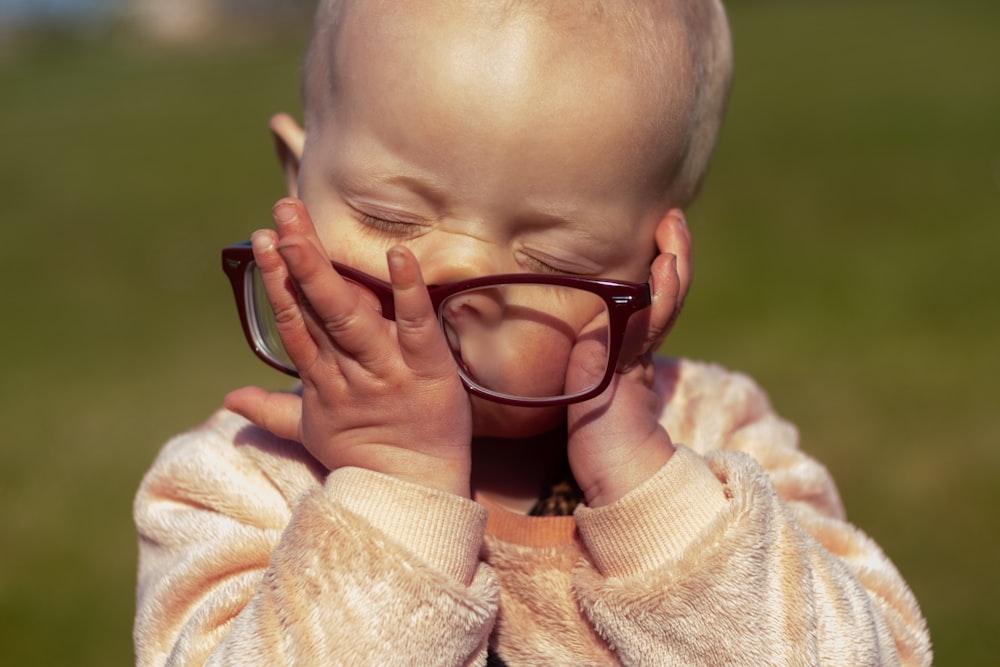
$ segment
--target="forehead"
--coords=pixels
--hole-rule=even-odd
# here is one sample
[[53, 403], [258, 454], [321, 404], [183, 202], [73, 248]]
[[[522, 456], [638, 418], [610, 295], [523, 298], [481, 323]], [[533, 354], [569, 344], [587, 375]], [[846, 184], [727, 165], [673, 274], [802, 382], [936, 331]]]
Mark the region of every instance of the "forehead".
[[636, 56], [635, 32], [622, 28], [622, 19], [583, 9], [594, 3], [527, 3], [551, 8], [546, 11], [510, 11], [506, 7], [513, 3], [432, 0], [420, 3], [346, 2], [336, 37], [316, 46], [307, 74], [307, 122], [337, 105], [344, 92], [358, 111], [403, 115], [410, 124], [441, 128], [441, 146], [461, 136], [466, 151], [478, 129], [483, 149], [493, 147], [495, 137], [504, 136], [522, 152], [527, 148], [557, 147], [584, 141], [612, 161], [607, 168], [623, 168], [612, 160], [627, 155], [628, 166], [654, 171], [678, 151], [683, 132], [670, 121], [681, 118], [685, 101], [684, 67], [676, 68], [677, 86], [649, 86], [648, 59]]
[[[625, 78], [619, 74], [610, 78], [619, 55], [594, 43], [604, 37], [592, 21], [577, 20], [572, 31], [578, 39], [572, 39], [543, 18], [522, 13], [510, 15], [489, 3], [463, 3], [446, 0], [435, 0], [418, 6], [408, 3], [394, 11], [386, 11], [380, 2], [361, 2], [349, 4], [339, 37], [333, 45], [331, 68], [334, 85], [357, 84], [362, 76], [365, 84], [383, 94], [399, 92], [410, 94], [412, 103], [426, 97], [419, 92], [426, 91], [457, 109], [484, 111], [477, 102], [484, 97], [517, 124], [556, 105], [564, 104], [601, 78], [605, 86], [614, 86]], [[594, 48], [605, 53], [598, 59], [592, 55]]]

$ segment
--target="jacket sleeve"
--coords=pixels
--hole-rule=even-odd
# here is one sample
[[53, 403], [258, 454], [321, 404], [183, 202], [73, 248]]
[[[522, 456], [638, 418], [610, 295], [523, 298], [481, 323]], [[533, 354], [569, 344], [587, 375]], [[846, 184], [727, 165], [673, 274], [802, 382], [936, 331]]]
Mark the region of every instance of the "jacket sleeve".
[[137, 665], [417, 664], [440, 665], [484, 664], [488, 638], [499, 602], [494, 574], [476, 558], [485, 528], [485, 511], [474, 502], [357, 469], [341, 469], [328, 475], [297, 445], [278, 440], [225, 413], [211, 424], [168, 443], [142, 483], [133, 508], [140, 541], [137, 611], [134, 631]]
[[669, 370], [672, 395], [663, 420], [675, 441], [687, 441], [656, 476], [616, 503], [600, 509], [578, 508], [576, 520], [592, 561], [578, 569], [574, 587], [582, 609], [624, 664], [811, 665], [930, 665], [930, 641], [917, 602], [896, 569], [873, 541], [845, 521], [837, 492], [826, 469], [799, 451], [795, 429], [774, 415], [763, 393], [747, 378], [710, 367], [683, 365]]

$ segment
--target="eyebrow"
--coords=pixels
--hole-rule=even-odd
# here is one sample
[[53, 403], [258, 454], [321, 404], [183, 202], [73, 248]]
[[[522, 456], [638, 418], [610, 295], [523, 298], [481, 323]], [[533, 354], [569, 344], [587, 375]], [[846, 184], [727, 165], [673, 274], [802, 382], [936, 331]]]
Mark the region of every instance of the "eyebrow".
[[446, 190], [418, 177], [395, 173], [369, 175], [365, 180], [380, 185], [402, 186], [433, 204], [438, 205], [442, 204], [447, 198]]

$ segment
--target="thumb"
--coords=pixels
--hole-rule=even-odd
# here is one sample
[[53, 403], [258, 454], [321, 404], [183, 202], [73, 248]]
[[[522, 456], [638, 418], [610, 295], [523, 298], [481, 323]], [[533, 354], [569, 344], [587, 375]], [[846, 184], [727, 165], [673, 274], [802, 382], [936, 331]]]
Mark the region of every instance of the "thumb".
[[281, 393], [273, 393], [257, 387], [245, 387], [229, 393], [223, 400], [223, 405], [233, 412], [242, 416], [257, 426], [281, 438], [294, 441], [301, 441], [300, 430], [302, 409], [301, 397], [295, 394]]

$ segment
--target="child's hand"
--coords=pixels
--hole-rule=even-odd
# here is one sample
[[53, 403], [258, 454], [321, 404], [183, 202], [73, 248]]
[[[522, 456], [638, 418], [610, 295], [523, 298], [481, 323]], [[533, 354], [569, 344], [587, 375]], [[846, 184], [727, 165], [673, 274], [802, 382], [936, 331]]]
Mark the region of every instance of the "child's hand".
[[328, 470], [348, 466], [361, 467], [462, 495], [469, 496], [471, 406], [423, 283], [416, 258], [403, 246], [388, 251], [389, 277], [394, 289], [395, 322], [384, 319], [362, 288], [341, 278], [331, 266], [302, 203], [288, 198], [275, 205], [274, 216], [278, 232], [260, 231], [253, 236], [254, 254], [274, 311], [281, 339], [303, 382], [302, 397], [272, 393], [250, 387], [227, 395], [225, 406], [280, 436], [298, 439]]
[[[651, 267], [652, 304], [647, 315], [643, 332], [631, 345], [627, 342], [611, 385], [603, 394], [588, 401], [568, 406], [568, 455], [573, 474], [591, 508], [612, 503], [643, 483], [665, 465], [675, 450], [669, 435], [658, 421], [662, 407], [660, 398], [653, 390], [654, 372], [652, 358], [678, 315], [690, 280], [689, 254], [690, 238], [682, 213], [676, 209], [657, 233], [660, 254]], [[573, 373], [587, 374], [585, 367], [571, 368], [566, 383], [578, 382], [583, 387], [592, 379], [571, 377]]]

